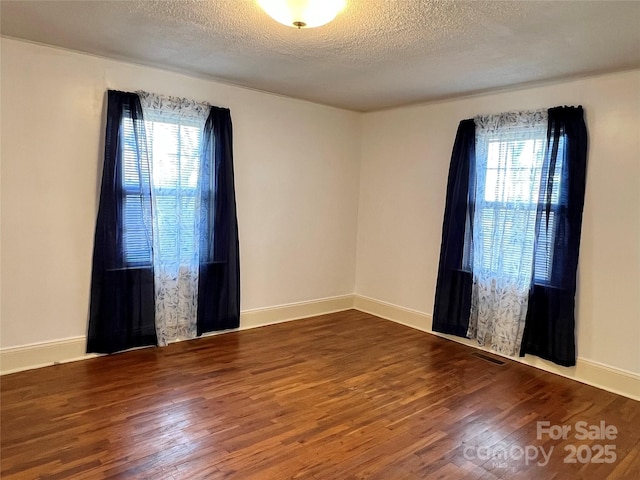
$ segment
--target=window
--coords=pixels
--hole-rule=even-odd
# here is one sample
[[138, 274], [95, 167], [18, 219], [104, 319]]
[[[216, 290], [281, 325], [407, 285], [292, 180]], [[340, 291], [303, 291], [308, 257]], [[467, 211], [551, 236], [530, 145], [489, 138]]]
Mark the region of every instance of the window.
[[134, 93], [108, 90], [104, 160], [94, 245], [87, 352], [107, 353], [148, 345], [165, 345], [170, 342], [194, 337], [206, 332], [239, 327], [240, 296], [239, 246], [233, 175], [232, 124], [230, 110], [187, 99], [144, 92]]
[[[475, 201], [473, 205], [475, 231], [467, 224], [465, 256], [464, 261], [465, 269], [472, 270], [471, 262], [475, 259], [477, 269], [505, 277], [530, 277], [534, 266], [535, 282], [543, 284], [551, 280], [553, 260], [553, 240], [555, 236], [557, 212], [561, 205], [562, 162], [564, 157], [564, 140], [560, 139], [559, 149], [552, 178], [550, 205], [547, 216], [543, 215], [535, 257], [534, 248], [537, 214], [547, 199], [540, 199], [541, 180], [548, 177], [548, 173], [543, 171], [546, 142], [546, 125], [539, 128], [506, 128], [496, 131], [476, 133], [476, 166]], [[474, 254], [470, 254], [471, 234], [475, 243]]]
[[586, 178], [588, 136], [582, 107], [565, 106], [531, 111], [520, 111], [478, 116], [460, 121], [451, 157], [432, 327], [434, 331], [476, 339], [479, 343], [506, 355], [533, 354], [564, 366], [575, 366], [574, 310], [581, 224]]
[[141, 167], [136, 157], [136, 141], [131, 120], [125, 121], [122, 128], [123, 162], [122, 190], [124, 197], [124, 244], [125, 260], [128, 267], [151, 264], [149, 225], [140, 222], [145, 205], [138, 190], [141, 176], [148, 178], [151, 173], [153, 194], [153, 226], [157, 236], [153, 245], [162, 258], [174, 258], [188, 263], [194, 254], [196, 233], [196, 204], [198, 197], [198, 177], [203, 126], [196, 118], [174, 117], [161, 113], [145, 112], [145, 129], [150, 168]]

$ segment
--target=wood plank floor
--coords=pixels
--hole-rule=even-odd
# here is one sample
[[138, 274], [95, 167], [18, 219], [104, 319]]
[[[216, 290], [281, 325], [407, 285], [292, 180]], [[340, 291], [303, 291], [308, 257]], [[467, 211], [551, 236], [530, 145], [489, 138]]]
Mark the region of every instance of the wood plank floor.
[[[3, 479], [67, 478], [80, 479], [120, 478], [169, 479], [225, 478], [242, 479], [439, 479], [507, 479], [640, 478], [640, 403], [629, 399], [509, 361], [498, 366], [472, 355], [474, 349], [353, 310], [309, 319], [61, 365], [1, 377], [1, 475]], [[582, 420], [588, 425], [614, 425], [619, 432], [615, 440], [576, 440], [575, 424]], [[566, 440], [537, 437], [537, 421], [573, 428]], [[576, 447], [576, 463], [565, 463], [572, 445]], [[609, 458], [615, 454], [613, 463], [581, 463], [589, 459], [599, 461]], [[541, 448], [550, 453], [548, 463], [542, 466]]]

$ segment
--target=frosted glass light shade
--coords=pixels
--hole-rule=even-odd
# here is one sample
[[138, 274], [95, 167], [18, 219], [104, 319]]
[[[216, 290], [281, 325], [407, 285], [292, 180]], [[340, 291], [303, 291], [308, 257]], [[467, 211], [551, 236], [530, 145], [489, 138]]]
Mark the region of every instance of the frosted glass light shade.
[[346, 5], [346, 0], [257, 0], [257, 3], [274, 19], [282, 24], [298, 28], [310, 28], [323, 25], [333, 20], [336, 16]]

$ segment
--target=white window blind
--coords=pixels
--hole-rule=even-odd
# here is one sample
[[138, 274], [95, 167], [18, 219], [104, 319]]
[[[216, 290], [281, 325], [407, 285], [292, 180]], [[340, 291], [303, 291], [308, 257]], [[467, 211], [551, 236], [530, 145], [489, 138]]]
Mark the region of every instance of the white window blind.
[[147, 182], [150, 174], [152, 179], [155, 246], [160, 256], [190, 262], [193, 255], [196, 236], [195, 225], [195, 216], [198, 193], [198, 179], [202, 126], [197, 119], [174, 117], [158, 113], [154, 115], [145, 114], [145, 124], [147, 147], [151, 163], [151, 172], [140, 166], [137, 158], [133, 128], [130, 122], [123, 125], [123, 151], [124, 233], [124, 247], [126, 262], [130, 265], [151, 264], [151, 240], [149, 236], [150, 230], [144, 221], [142, 199], [138, 187], [142, 175], [143, 183]]
[[[536, 217], [541, 200], [539, 196], [541, 180], [548, 177], [548, 173], [543, 171], [546, 142], [546, 132], [543, 128], [537, 132], [530, 130], [507, 129], [497, 135], [487, 134], [478, 141], [479, 146], [477, 154], [487, 157], [477, 159], [477, 177], [474, 228], [480, 228], [473, 237], [481, 240], [481, 245], [474, 245], [474, 254], [469, 247], [465, 249], [465, 268], [471, 268], [472, 254], [480, 259], [480, 268], [485, 272], [493, 272], [502, 276], [518, 277], [531, 271], [535, 264], [535, 282], [546, 283], [552, 278], [553, 242], [556, 226], [556, 210], [561, 207], [560, 189], [564, 143], [561, 138], [558, 156], [553, 175], [553, 185], [548, 220], [544, 213], [535, 256], [534, 251]], [[471, 234], [467, 233], [465, 242], [470, 242]]]
[[152, 237], [151, 201], [149, 195], [149, 191], [143, 193], [142, 189], [145, 184], [149, 188], [150, 165], [146, 155], [142, 154], [142, 158], [138, 158], [139, 152], [137, 142], [143, 140], [136, 137], [131, 119], [125, 118], [120, 132], [121, 136], [122, 159], [123, 207], [123, 238], [125, 262], [128, 266], [151, 265]]

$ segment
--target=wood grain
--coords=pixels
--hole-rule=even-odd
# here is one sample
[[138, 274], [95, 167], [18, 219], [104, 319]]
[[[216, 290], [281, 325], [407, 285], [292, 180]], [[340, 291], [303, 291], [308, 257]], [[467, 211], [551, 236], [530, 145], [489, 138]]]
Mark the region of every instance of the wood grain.
[[[3, 479], [90, 479], [113, 478], [168, 479], [228, 478], [237, 479], [497, 479], [640, 478], [640, 403], [623, 397], [513, 362], [500, 366], [470, 355], [474, 349], [353, 310], [277, 325], [65, 364], [1, 377], [1, 475]], [[536, 438], [536, 422], [573, 426], [578, 421], [615, 425], [620, 433], [615, 440], [588, 440]], [[616, 457], [615, 463], [564, 463], [567, 445], [614, 444]], [[555, 448], [546, 467], [526, 462], [524, 458], [484, 457], [480, 448], [492, 453], [529, 446]]]

